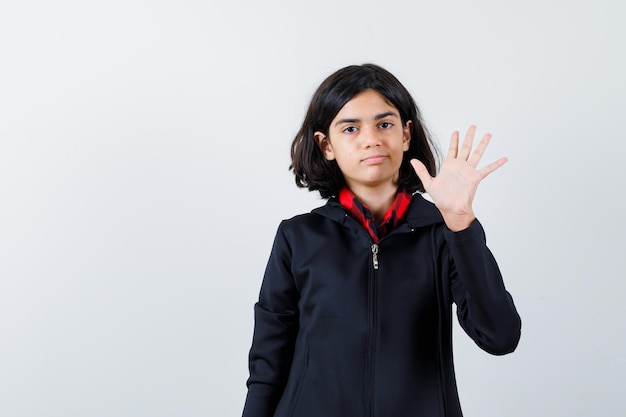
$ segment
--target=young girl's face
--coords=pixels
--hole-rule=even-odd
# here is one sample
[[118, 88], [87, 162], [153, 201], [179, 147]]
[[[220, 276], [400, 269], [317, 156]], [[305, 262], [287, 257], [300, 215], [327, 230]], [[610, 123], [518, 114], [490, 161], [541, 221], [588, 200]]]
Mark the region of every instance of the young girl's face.
[[320, 132], [315, 132], [315, 138], [327, 160], [336, 160], [348, 187], [354, 191], [366, 187], [397, 187], [398, 172], [402, 162], [403, 154], [409, 147], [411, 120], [403, 125], [398, 110], [375, 90], [367, 90], [356, 95], [344, 105], [330, 124], [328, 136]]

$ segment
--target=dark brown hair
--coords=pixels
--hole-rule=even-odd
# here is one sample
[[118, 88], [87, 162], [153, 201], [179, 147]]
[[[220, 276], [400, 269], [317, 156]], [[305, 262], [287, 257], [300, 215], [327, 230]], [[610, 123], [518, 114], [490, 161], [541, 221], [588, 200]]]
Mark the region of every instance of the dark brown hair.
[[373, 64], [347, 66], [337, 71], [324, 80], [313, 95], [302, 126], [293, 141], [291, 147], [291, 169], [294, 173], [296, 186], [319, 192], [322, 198], [329, 198], [336, 195], [345, 184], [344, 177], [335, 160], [327, 161], [314, 138], [314, 132], [319, 131], [328, 135], [330, 124], [342, 107], [356, 95], [371, 88], [378, 92], [399, 111], [403, 125], [410, 120], [412, 124], [409, 148], [404, 154], [399, 171], [399, 187], [411, 192], [424, 192], [423, 186], [409, 162], [413, 158], [420, 160], [426, 167], [431, 176], [435, 175], [437, 170], [436, 161], [437, 149], [423, 123], [418, 107], [409, 93], [396, 77], [381, 67]]

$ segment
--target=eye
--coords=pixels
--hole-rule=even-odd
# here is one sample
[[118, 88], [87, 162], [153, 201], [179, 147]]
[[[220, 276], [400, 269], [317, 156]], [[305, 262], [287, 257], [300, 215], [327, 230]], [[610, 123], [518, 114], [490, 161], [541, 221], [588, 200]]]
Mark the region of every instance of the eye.
[[384, 122], [380, 123], [379, 127], [383, 129], [388, 129], [392, 127], [394, 125], [390, 122]]
[[345, 133], [353, 133], [357, 131], [357, 127], [355, 126], [349, 126], [343, 129], [344, 134]]

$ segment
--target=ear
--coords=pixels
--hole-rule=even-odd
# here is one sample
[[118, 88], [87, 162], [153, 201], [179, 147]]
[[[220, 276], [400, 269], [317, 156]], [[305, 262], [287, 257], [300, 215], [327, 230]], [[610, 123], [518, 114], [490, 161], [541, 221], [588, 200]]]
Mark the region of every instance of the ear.
[[325, 158], [330, 161], [335, 159], [334, 153], [330, 141], [325, 134], [317, 130], [314, 134], [315, 141], [322, 152]]
[[408, 151], [411, 138], [412, 122], [411, 120], [408, 120], [405, 125], [403, 129], [403, 149], [404, 151]]

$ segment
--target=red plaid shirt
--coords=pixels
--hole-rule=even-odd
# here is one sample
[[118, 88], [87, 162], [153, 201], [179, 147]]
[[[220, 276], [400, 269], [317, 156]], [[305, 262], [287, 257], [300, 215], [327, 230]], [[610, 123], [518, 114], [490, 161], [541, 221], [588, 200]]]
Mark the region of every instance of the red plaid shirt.
[[386, 235], [397, 226], [404, 217], [411, 201], [412, 195], [404, 190], [398, 192], [394, 201], [385, 214], [381, 223], [377, 225], [370, 210], [360, 202], [354, 194], [346, 187], [340, 190], [338, 198], [339, 202], [348, 212], [357, 221], [365, 228], [374, 243], [378, 243], [380, 239]]

